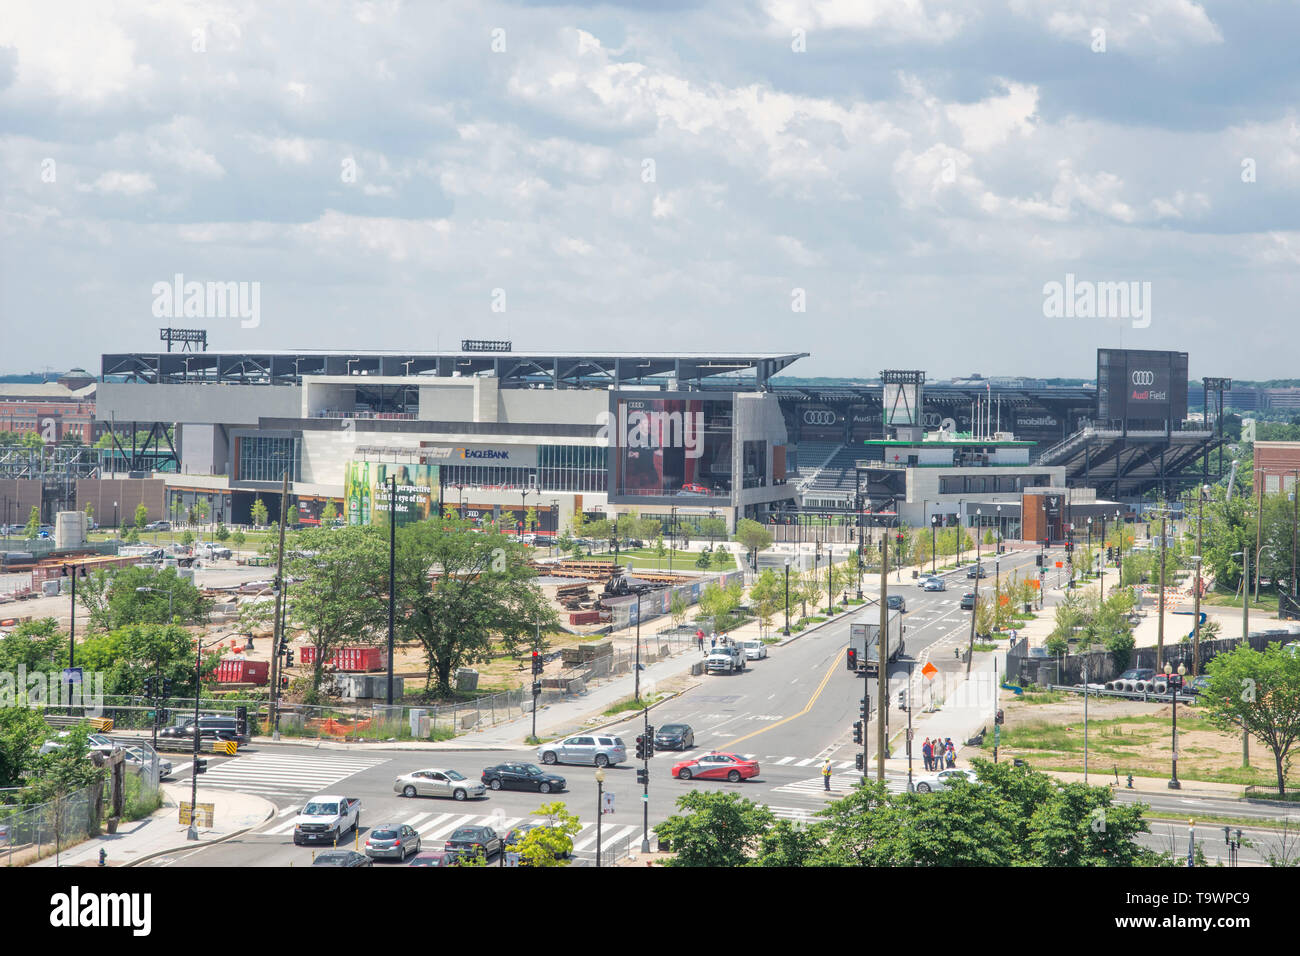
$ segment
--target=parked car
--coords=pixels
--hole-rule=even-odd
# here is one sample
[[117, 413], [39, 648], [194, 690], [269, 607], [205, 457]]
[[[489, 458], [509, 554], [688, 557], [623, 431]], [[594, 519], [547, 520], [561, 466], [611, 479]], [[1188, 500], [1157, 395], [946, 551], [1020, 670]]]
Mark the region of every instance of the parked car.
[[[242, 745], [247, 743], [249, 739], [246, 732], [241, 734], [239, 724], [235, 717], [220, 715], [200, 715], [199, 720], [199, 732], [200, 740], [211, 739], [236, 742]], [[160, 735], [167, 738], [193, 738], [194, 717], [187, 717], [179, 720], [171, 726], [163, 728]]]
[[578, 735], [542, 745], [537, 751], [539, 762], [549, 765], [558, 763], [591, 764], [600, 767], [622, 763], [628, 758], [625, 743], [618, 736], [600, 735]]
[[977, 564], [968, 569], [966, 577], [969, 579], [983, 578], [987, 578], [987, 571], [983, 568], [982, 564]]
[[331, 850], [317, 854], [312, 862], [311, 866], [350, 867], [362, 867], [373, 866], [373, 861], [363, 854], [350, 850]]
[[694, 778], [709, 779], [726, 779], [733, 783], [756, 776], [760, 773], [758, 761], [748, 760], [738, 754], [714, 752], [676, 764], [672, 769], [672, 775], [681, 780], [689, 780]]
[[684, 751], [695, 748], [695, 739], [691, 725], [683, 723], [671, 723], [657, 728], [654, 738], [654, 748], [659, 749]]
[[1209, 687], [1210, 680], [1207, 676], [1203, 675], [1191, 679], [1186, 682], [1184, 689], [1185, 692], [1195, 696], [1203, 692]]
[[767, 645], [761, 640], [754, 639], [752, 640], [744, 640], [739, 644], [744, 653], [747, 660], [765, 659], [768, 655]]
[[444, 851], [460, 856], [470, 856], [481, 852], [487, 860], [503, 851], [503, 842], [492, 828], [483, 826], [467, 826], [456, 829], [447, 840], [444, 847]]
[[973, 610], [976, 605], [976, 595], [972, 592], [968, 592], [963, 595], [960, 601], [960, 609], [965, 610]]
[[[124, 747], [125, 757], [124, 762], [132, 769], [143, 773], [151, 764], [153, 758], [143, 748], [137, 747]], [[170, 761], [160, 756], [158, 760], [159, 779], [165, 779], [171, 776], [174, 768]]]
[[922, 587], [923, 590], [929, 592], [937, 592], [946, 590], [946, 583], [941, 577], [933, 576], [924, 580]]
[[977, 783], [974, 772], [969, 770], [956, 768], [943, 770], [929, 776], [921, 777], [916, 781], [915, 788], [917, 792], [925, 793], [947, 789], [953, 782]]
[[393, 823], [375, 826], [368, 831], [365, 843], [365, 854], [372, 859], [397, 859], [403, 863], [411, 854], [420, 852], [421, 842], [419, 833], [410, 825]]
[[899, 611], [906, 613], [906, 605], [903, 596], [899, 594], [889, 594], [887, 597], [887, 608]]
[[713, 673], [730, 673], [746, 670], [746, 655], [743, 650], [733, 645], [727, 644], [719, 644], [711, 649], [706, 660], [706, 671]]
[[532, 763], [504, 763], [484, 769], [481, 776], [481, 782], [493, 790], [518, 790], [535, 791], [543, 794], [566, 789], [566, 781], [562, 776], [544, 771]]
[[433, 867], [445, 867], [454, 865], [457, 856], [442, 849], [436, 851], [423, 851], [416, 854], [408, 865], [412, 866]]
[[486, 788], [483, 783], [473, 781], [454, 770], [430, 768], [410, 772], [394, 779], [393, 791], [407, 797], [425, 796], [436, 797], [449, 797], [461, 802], [469, 797], [480, 798], [486, 797]]
[[[109, 756], [118, 746], [108, 737], [102, 734], [91, 734], [87, 736], [88, 749], [90, 753], [99, 752]], [[54, 737], [42, 744], [39, 753], [46, 754], [63, 747], [65, 743], [63, 739], [69, 736], [70, 731], [61, 731]]]

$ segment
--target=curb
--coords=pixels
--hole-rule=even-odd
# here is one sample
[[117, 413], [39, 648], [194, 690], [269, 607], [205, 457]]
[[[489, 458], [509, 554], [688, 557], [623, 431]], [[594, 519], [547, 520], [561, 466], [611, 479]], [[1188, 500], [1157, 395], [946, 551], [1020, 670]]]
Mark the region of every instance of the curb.
[[215, 840], [207, 841], [188, 842], [182, 846], [155, 851], [142, 857], [123, 864], [121, 868], [130, 868], [171, 853], [176, 853], [199, 847], [214, 846], [242, 835], [264, 824], [275, 817], [275, 809], [273, 806], [265, 818], [260, 822], [230, 833]]

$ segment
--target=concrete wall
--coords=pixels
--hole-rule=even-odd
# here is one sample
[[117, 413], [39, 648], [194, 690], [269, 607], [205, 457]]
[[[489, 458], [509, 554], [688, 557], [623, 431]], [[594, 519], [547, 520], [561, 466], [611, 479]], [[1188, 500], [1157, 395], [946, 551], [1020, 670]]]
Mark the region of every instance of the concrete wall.
[[168, 519], [165, 509], [165, 481], [161, 479], [79, 479], [76, 483], [76, 509], [84, 512], [87, 501], [94, 507], [94, 520], [103, 527], [112, 527], [114, 519], [114, 502], [116, 502], [119, 525], [124, 526], [128, 521], [132, 521], [136, 507], [143, 502], [148, 509], [148, 521]]
[[594, 425], [600, 425], [604, 420], [601, 415], [611, 410], [610, 393], [606, 391], [569, 389], [555, 390], [505, 389], [499, 391], [498, 420], [504, 422], [527, 423], [542, 423], [559, 422]]
[[260, 417], [298, 417], [301, 413], [301, 387], [295, 386], [232, 385], [228, 384], [148, 384], [99, 383], [97, 394], [96, 421], [105, 422], [115, 419], [120, 427], [135, 422], [217, 423], [255, 425]]

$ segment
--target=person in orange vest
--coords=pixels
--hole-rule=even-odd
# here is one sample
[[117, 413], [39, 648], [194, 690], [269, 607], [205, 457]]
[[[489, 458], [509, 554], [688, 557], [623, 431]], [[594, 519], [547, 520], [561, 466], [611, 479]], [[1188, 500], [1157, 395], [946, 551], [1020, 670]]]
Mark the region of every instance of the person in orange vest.
[[832, 763], [828, 757], [824, 762], [822, 769], [822, 773], [824, 784], [824, 789], [829, 792], [832, 772]]

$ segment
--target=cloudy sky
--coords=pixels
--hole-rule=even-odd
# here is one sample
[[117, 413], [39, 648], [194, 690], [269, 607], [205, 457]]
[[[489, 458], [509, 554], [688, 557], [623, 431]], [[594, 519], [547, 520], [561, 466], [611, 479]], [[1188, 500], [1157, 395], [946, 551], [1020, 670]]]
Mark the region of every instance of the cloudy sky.
[[[922, 368], [939, 377], [968, 373], [1091, 376], [1098, 345], [1188, 350], [1193, 375], [1300, 376], [1300, 324], [1293, 312], [1300, 261], [1297, 3], [1170, 0], [660, 0], [656, 3], [322, 2], [5, 0], [0, 35], [0, 371], [99, 366], [100, 352], [157, 349], [160, 325], [207, 327], [213, 349], [427, 349], [455, 347], [462, 337], [503, 337], [531, 349], [806, 351], [795, 375], [873, 375], [883, 367]], [[187, 283], [236, 283], [259, 299], [255, 318], [186, 314], [154, 288], [180, 274]], [[1048, 314], [1046, 286], [1130, 282], [1143, 315], [1108, 314]]]

